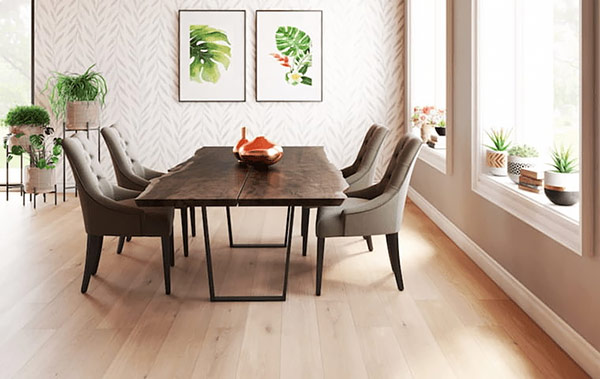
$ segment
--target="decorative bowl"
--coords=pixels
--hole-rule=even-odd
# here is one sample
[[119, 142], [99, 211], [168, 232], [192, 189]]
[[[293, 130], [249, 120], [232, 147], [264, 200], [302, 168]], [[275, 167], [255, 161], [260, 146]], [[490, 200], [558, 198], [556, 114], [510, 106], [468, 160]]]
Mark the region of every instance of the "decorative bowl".
[[283, 151], [282, 147], [271, 142], [263, 136], [259, 136], [253, 140], [243, 145], [239, 149], [239, 154], [242, 161], [248, 164], [256, 166], [261, 166], [263, 167], [275, 164], [283, 157]]

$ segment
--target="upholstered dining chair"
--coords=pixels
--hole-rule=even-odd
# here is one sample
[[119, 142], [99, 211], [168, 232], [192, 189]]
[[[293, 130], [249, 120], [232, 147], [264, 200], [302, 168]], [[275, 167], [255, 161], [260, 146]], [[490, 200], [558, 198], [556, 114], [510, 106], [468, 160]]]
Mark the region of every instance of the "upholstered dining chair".
[[[370, 186], [373, 184], [376, 167], [377, 158], [384, 141], [389, 131], [387, 128], [373, 123], [367, 132], [354, 162], [349, 166], [341, 170], [342, 174], [349, 186], [346, 190], [346, 192], [356, 191]], [[304, 206], [302, 209], [301, 229], [302, 241], [302, 254], [306, 257], [310, 212], [310, 208]], [[373, 248], [371, 236], [365, 235], [364, 238], [366, 240], [369, 251], [373, 251]]]
[[[121, 187], [138, 191], [143, 191], [150, 184], [150, 180], [164, 174], [156, 171], [142, 165], [139, 161], [135, 143], [121, 133], [115, 124], [101, 129], [102, 135], [107, 145], [111, 158], [118, 185]], [[180, 207], [184, 256], [188, 256], [189, 251], [188, 244], [188, 230], [187, 207]], [[195, 218], [195, 207], [189, 207], [192, 237], [196, 235]], [[124, 242], [124, 237], [120, 237], [117, 253], [121, 253]]]
[[143, 208], [136, 206], [134, 199], [139, 193], [134, 191], [118, 187], [110, 183], [97, 160], [96, 146], [80, 134], [64, 139], [63, 146], [73, 172], [78, 190], [87, 238], [86, 258], [81, 293], [87, 292], [91, 276], [96, 274], [99, 264], [104, 236], [119, 236], [160, 237], [162, 244], [162, 252], [165, 288], [166, 295], [170, 293], [170, 266], [174, 264], [173, 235], [173, 208]]
[[317, 242], [317, 259], [316, 294], [320, 296], [322, 278], [325, 244], [325, 238], [333, 237], [386, 235], [388, 254], [398, 289], [402, 291], [404, 287], [401, 270], [398, 241], [398, 233], [401, 227], [405, 202], [414, 165], [422, 144], [420, 139], [411, 135], [405, 135], [400, 140], [395, 149], [383, 178], [379, 183], [363, 189], [347, 193], [348, 197], [342, 205], [334, 207], [322, 207], [318, 209], [316, 226]]

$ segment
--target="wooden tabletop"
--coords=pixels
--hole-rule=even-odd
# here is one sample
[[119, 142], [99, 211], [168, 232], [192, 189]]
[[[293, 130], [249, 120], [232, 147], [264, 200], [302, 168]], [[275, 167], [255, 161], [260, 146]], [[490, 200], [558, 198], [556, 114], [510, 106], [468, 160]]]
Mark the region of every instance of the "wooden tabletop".
[[232, 153], [231, 147], [203, 147], [196, 152], [193, 157], [179, 165], [172, 171], [158, 178], [153, 179], [148, 187], [135, 201], [140, 206], [253, 206], [331, 206], [341, 204], [346, 197], [343, 192], [347, 185], [339, 170], [329, 162], [322, 147], [284, 147], [284, 155], [281, 161], [265, 170], [261, 170], [238, 163]]

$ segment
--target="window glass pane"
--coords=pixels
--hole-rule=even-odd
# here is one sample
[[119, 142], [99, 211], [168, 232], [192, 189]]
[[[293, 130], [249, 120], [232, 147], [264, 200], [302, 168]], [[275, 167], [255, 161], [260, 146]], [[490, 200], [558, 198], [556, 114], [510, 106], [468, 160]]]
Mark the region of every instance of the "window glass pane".
[[549, 153], [553, 146], [572, 146], [574, 153], [579, 154], [580, 104], [580, 71], [581, 67], [580, 48], [581, 23], [580, 16], [580, 0], [479, 0], [479, 39], [478, 48], [479, 70], [479, 127], [485, 130], [504, 128], [512, 130], [512, 143], [533, 145], [538, 148], [543, 163], [550, 163]]
[[[445, 125], [446, 95], [446, 71], [447, 67], [446, 54], [446, 0], [412, 0], [410, 4], [410, 42], [410, 103], [413, 114], [413, 125], [415, 133], [419, 133], [423, 121], [427, 122], [431, 119], [436, 126]], [[435, 130], [430, 130], [431, 133], [436, 134]]]

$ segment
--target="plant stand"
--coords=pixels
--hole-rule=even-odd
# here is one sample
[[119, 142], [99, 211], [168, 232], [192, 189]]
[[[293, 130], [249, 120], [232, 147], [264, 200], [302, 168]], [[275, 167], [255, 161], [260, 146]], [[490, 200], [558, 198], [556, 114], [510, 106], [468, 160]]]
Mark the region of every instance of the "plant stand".
[[[63, 133], [63, 139], [67, 137], [67, 132], [74, 134], [76, 134], [81, 131], [86, 133], [89, 140], [90, 136], [90, 131], [95, 131], [97, 134], [97, 142], [98, 158], [98, 162], [102, 161], [101, 160], [101, 146], [100, 127], [90, 128], [88, 122], [86, 122], [86, 129], [82, 130], [70, 130], [66, 129], [66, 123], [67, 122], [63, 121], [62, 129]], [[67, 201], [66, 200], [66, 189], [74, 189], [76, 198], [78, 196], [77, 191], [76, 185], [67, 186], [66, 181], [66, 160], [65, 154], [63, 148], [63, 155], [62, 159], [63, 163], [63, 202]]]
[[5, 168], [6, 172], [6, 182], [1, 184], [0, 185], [5, 187], [6, 193], [6, 200], [9, 200], [10, 189], [17, 187], [20, 189], [20, 194], [23, 198], [23, 204], [25, 201], [24, 193], [23, 176], [23, 158], [24, 157], [20, 156], [20, 179], [19, 183], [10, 183], [9, 172], [10, 172], [8, 158], [9, 153], [6, 147], [6, 164]]

